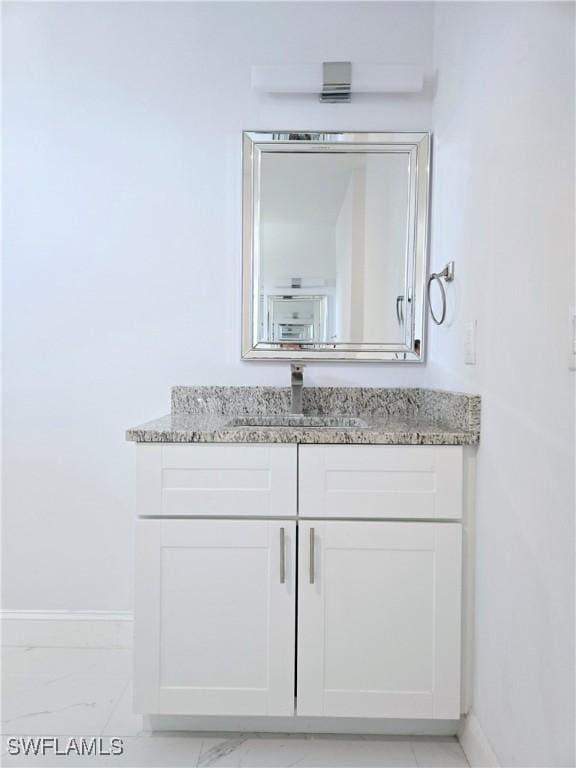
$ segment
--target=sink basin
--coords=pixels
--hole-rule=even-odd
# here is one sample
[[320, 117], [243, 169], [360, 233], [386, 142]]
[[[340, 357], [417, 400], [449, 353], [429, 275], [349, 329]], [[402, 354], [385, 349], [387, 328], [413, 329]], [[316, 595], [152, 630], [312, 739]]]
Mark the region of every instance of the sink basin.
[[368, 424], [363, 419], [354, 417], [307, 416], [291, 414], [277, 414], [279, 415], [237, 417], [229, 422], [227, 426], [238, 427], [271, 427], [316, 428], [330, 428], [334, 429], [343, 428], [347, 429], [352, 428], [368, 428]]

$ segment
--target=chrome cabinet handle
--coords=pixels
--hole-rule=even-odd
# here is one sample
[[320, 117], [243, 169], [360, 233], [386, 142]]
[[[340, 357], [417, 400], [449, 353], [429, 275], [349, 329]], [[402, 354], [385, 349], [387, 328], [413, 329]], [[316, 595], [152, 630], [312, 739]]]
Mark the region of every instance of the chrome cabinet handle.
[[283, 526], [280, 529], [280, 583], [284, 584], [286, 579], [285, 564], [285, 530]]
[[404, 295], [398, 295], [396, 299], [396, 314], [398, 323], [400, 326], [404, 325], [404, 316], [403, 309]]
[[310, 584], [315, 584], [315, 529], [310, 527], [310, 538], [309, 543], [310, 547], [309, 558], [309, 580]]

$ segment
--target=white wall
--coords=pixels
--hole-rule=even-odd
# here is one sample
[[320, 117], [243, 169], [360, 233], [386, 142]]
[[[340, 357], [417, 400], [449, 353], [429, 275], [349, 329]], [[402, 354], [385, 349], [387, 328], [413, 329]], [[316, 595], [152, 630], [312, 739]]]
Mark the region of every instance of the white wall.
[[289, 286], [291, 278], [298, 277], [307, 280], [315, 280], [317, 285], [320, 279], [327, 279], [334, 283], [336, 274], [334, 252], [334, 225], [326, 222], [312, 223], [298, 227], [295, 218], [291, 221], [263, 221], [260, 226], [261, 240], [261, 282], [273, 293], [277, 288]]
[[390, 155], [384, 162], [367, 164], [365, 178], [365, 213], [362, 225], [365, 229], [364, 274], [364, 291], [363, 295], [364, 313], [364, 326], [361, 338], [377, 343], [383, 336], [400, 344], [404, 341], [404, 329], [397, 323], [397, 296], [405, 293], [405, 259], [408, 225], [407, 209], [409, 198], [409, 183], [406, 157], [401, 155]]
[[[132, 448], [124, 443], [124, 428], [168, 411], [171, 384], [288, 383], [287, 365], [240, 363], [241, 183], [241, 130], [246, 129], [430, 129], [430, 95], [356, 100], [350, 105], [325, 105], [314, 99], [257, 97], [249, 87], [251, 64], [349, 59], [422, 63], [431, 72], [432, 4], [318, 3], [4, 3], [4, 332], [5, 405], [4, 608], [17, 609], [130, 610], [132, 602]], [[311, 366], [306, 373], [307, 382], [378, 385], [419, 383], [425, 371], [420, 366]]]
[[[452, 258], [456, 263], [456, 280], [451, 288], [450, 326], [432, 329], [428, 371], [432, 383], [482, 394], [482, 435], [478, 458], [476, 644], [474, 711], [502, 766], [574, 766], [574, 683], [574, 374], [568, 370], [568, 309], [574, 298], [574, 5], [567, 3], [447, 3], [437, 6], [434, 35], [437, 90], [434, 111], [435, 148], [433, 193], [432, 264], [439, 268]], [[478, 362], [476, 367], [463, 365], [464, 322], [478, 320]]]
[[[335, 337], [340, 338], [351, 338], [352, 328], [356, 320], [353, 314], [353, 304], [352, 297], [354, 285], [353, 280], [352, 257], [355, 250], [355, 239], [358, 235], [353, 216], [355, 199], [354, 190], [356, 182], [357, 170], [353, 175], [347, 188], [340, 212], [337, 219], [334, 232], [335, 236], [336, 285], [335, 290]], [[364, 306], [360, 306], [361, 312]]]

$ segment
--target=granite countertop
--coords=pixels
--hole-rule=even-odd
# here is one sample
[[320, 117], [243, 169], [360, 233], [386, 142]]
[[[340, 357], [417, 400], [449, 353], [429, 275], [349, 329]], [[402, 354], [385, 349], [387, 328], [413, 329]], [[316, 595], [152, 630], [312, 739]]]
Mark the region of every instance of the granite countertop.
[[290, 387], [182, 387], [172, 388], [171, 414], [129, 429], [126, 435], [127, 440], [136, 442], [219, 443], [293, 443], [451, 445], [477, 445], [480, 437], [480, 397], [476, 395], [418, 388], [303, 387], [304, 418], [310, 423], [333, 417], [342, 423], [338, 426], [302, 426], [295, 422], [287, 426], [250, 426], [251, 421], [274, 421], [290, 415]]

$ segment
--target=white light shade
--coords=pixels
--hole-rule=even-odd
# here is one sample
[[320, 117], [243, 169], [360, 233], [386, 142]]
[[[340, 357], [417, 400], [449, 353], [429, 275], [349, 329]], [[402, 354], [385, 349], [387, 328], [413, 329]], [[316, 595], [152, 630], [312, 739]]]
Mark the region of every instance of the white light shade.
[[[424, 79], [423, 67], [416, 65], [352, 62], [351, 93], [414, 93], [422, 90]], [[323, 66], [321, 62], [316, 64], [264, 65], [252, 65], [252, 88], [260, 92], [275, 93], [321, 93], [323, 84]]]

